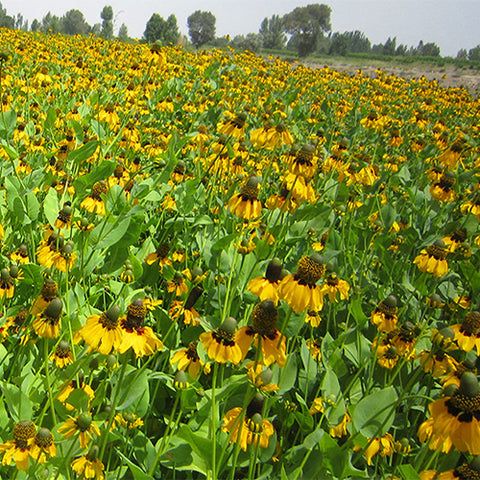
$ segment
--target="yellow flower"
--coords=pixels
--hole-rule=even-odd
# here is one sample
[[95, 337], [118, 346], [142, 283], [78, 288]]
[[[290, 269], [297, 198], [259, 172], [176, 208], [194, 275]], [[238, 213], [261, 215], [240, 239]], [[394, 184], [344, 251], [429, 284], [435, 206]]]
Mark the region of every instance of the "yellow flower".
[[26, 264], [30, 263], [30, 261], [28, 253], [28, 249], [26, 245], [22, 244], [17, 250], [10, 255], [10, 260], [18, 264]]
[[136, 298], [127, 308], [127, 315], [121, 321], [121, 326], [123, 333], [123, 338], [118, 350], [119, 353], [124, 353], [131, 348], [133, 349], [137, 358], [140, 357], [154, 354], [155, 352], [163, 349], [163, 344], [153, 331], [151, 327], [145, 326], [143, 324], [148, 309], [143, 304], [143, 300]]
[[58, 338], [60, 330], [60, 319], [63, 307], [63, 301], [55, 296], [50, 302], [43, 312], [37, 316], [33, 323], [34, 332], [40, 337], [53, 338]]
[[397, 314], [398, 310], [397, 305], [397, 300], [395, 296], [389, 295], [386, 299], [381, 301], [378, 305], [372, 312], [370, 320], [372, 324], [376, 325], [379, 332], [389, 332], [393, 331], [396, 327], [398, 322], [398, 318]]
[[330, 436], [334, 437], [335, 438], [340, 438], [348, 434], [347, 427], [348, 423], [351, 423], [351, 418], [349, 414], [347, 413], [346, 412], [342, 420], [338, 425], [331, 427], [330, 428]]
[[251, 293], [259, 297], [260, 301], [267, 300], [271, 300], [276, 306], [278, 302], [278, 287], [282, 274], [282, 266], [280, 261], [278, 258], [274, 258], [267, 266], [265, 277], [257, 277], [253, 279], [248, 283], [247, 288]]
[[228, 203], [231, 212], [244, 219], [249, 220], [257, 218], [261, 216], [262, 205], [258, 198], [258, 185], [259, 181], [257, 177], [253, 176], [248, 180], [246, 184], [239, 193], [231, 197]]
[[[368, 439], [369, 442], [364, 451], [368, 466], [372, 464], [372, 457], [378, 453], [383, 457], [389, 455], [393, 455], [395, 443], [393, 438], [391, 434], [387, 433], [385, 435], [372, 439]], [[361, 450], [361, 447], [356, 446], [353, 450]]]
[[30, 456], [36, 461], [41, 464], [45, 464], [47, 457], [52, 457], [56, 456], [56, 447], [54, 443], [54, 439], [52, 433], [46, 428], [40, 428], [35, 436], [29, 452]]
[[91, 194], [81, 202], [80, 207], [88, 211], [89, 212], [104, 216], [106, 212], [105, 204], [101, 196], [107, 193], [107, 186], [105, 181], [100, 181], [102, 182], [97, 182], [93, 185]]
[[63, 389], [57, 397], [58, 401], [64, 404], [66, 409], [70, 411], [74, 410], [74, 407], [70, 404], [66, 402], [68, 398], [74, 391], [78, 389], [82, 389], [86, 395], [88, 395], [89, 399], [88, 404], [94, 399], [95, 394], [93, 389], [88, 384], [84, 383], [82, 376], [80, 379], [79, 385], [75, 379], [66, 384]]
[[298, 263], [297, 273], [288, 275], [281, 280], [278, 289], [278, 294], [280, 299], [286, 301], [289, 305], [296, 313], [307, 310], [310, 310], [318, 312], [322, 310], [323, 306], [323, 299], [320, 288], [316, 284], [323, 275], [325, 271], [325, 266], [323, 263], [323, 259], [319, 254], [315, 253], [309, 257], [302, 257]]
[[218, 133], [233, 137], [240, 140], [244, 135], [244, 130], [245, 126], [246, 116], [243, 112], [236, 115], [234, 115], [228, 112], [224, 115], [230, 118], [220, 122], [217, 126]]
[[197, 350], [197, 342], [190, 342], [189, 347], [178, 351], [173, 355], [170, 361], [173, 364], [177, 363], [177, 369], [184, 371], [188, 369], [189, 375], [193, 378], [197, 378], [198, 374], [199, 374], [201, 369], [204, 364], [198, 355]]
[[167, 257], [170, 250], [170, 247], [168, 243], [160, 243], [157, 248], [156, 252], [151, 253], [146, 256], [145, 261], [148, 265], [152, 265], [158, 261], [159, 262], [160, 270], [163, 274], [163, 269], [164, 265], [172, 266], [171, 260]]
[[[114, 416], [114, 421], [123, 427], [127, 429], [134, 429], [144, 424], [143, 420], [133, 413], [120, 413]], [[112, 427], [113, 429], [113, 424]]]
[[422, 272], [427, 272], [432, 274], [437, 277], [444, 276], [448, 271], [448, 264], [446, 259], [448, 252], [443, 241], [438, 239], [434, 244], [421, 251], [419, 255], [415, 258], [414, 262]]
[[86, 324], [75, 333], [75, 340], [81, 338], [89, 345], [90, 349], [98, 351], [103, 355], [107, 355], [113, 350], [117, 350], [122, 342], [123, 336], [123, 332], [119, 324], [120, 308], [118, 305], [113, 305], [108, 311], [104, 312], [100, 315], [96, 314], [92, 315], [87, 318]]
[[76, 417], [67, 419], [63, 425], [58, 430], [65, 438], [69, 438], [78, 433], [79, 437], [80, 446], [82, 449], [87, 448], [89, 442], [95, 437], [93, 435], [100, 436], [100, 431], [96, 423], [92, 421], [92, 417], [90, 413], [86, 412], [87, 413], [82, 413]]
[[271, 422], [262, 417], [263, 402], [263, 398], [261, 394], [257, 394], [248, 406], [245, 412], [239, 406], [228, 411], [223, 419], [224, 423], [221, 430], [229, 434], [229, 438], [230, 442], [238, 443], [241, 449], [246, 451], [249, 444], [258, 445], [263, 448], [267, 448], [269, 443], [270, 438], [274, 432], [274, 428]]
[[309, 324], [313, 327], [318, 327], [320, 324], [322, 320], [320, 313], [312, 310], [308, 310], [305, 318], [305, 322]]
[[98, 452], [98, 447], [94, 446], [87, 454], [77, 458], [72, 461], [71, 466], [73, 471], [79, 476], [81, 475], [83, 479], [91, 479], [104, 480], [104, 464], [97, 458]]
[[245, 366], [247, 369], [247, 374], [252, 384], [262, 391], [270, 392], [279, 390], [278, 385], [270, 383], [273, 377], [273, 372], [270, 368], [266, 367], [260, 362], [249, 361]]
[[277, 330], [278, 312], [274, 303], [270, 300], [265, 300], [255, 306], [251, 316], [252, 320], [252, 326], [245, 326], [239, 329], [235, 336], [235, 340], [238, 344], [242, 353], [242, 358], [245, 358], [253, 342], [256, 349], [261, 349], [262, 354], [261, 358], [263, 363], [268, 366], [276, 362], [280, 368], [286, 364], [286, 341], [284, 336]]
[[330, 302], [337, 302], [339, 297], [341, 301], [348, 299], [350, 286], [346, 281], [338, 278], [335, 273], [330, 273], [326, 278], [324, 283], [320, 285], [320, 289], [322, 296], [328, 295]]
[[32, 315], [37, 315], [45, 310], [51, 301], [56, 297], [58, 290], [57, 283], [53, 279], [47, 278], [42, 286], [41, 293], [34, 303], [31, 311]]
[[73, 357], [71, 348], [69, 343], [63, 340], [57, 345], [54, 353], [50, 356], [50, 360], [55, 361], [57, 368], [63, 368], [68, 365], [73, 363]]
[[[480, 455], [480, 397], [478, 381], [476, 375], [470, 372], [465, 372], [462, 376], [460, 386], [451, 396], [446, 396], [433, 402], [428, 406], [432, 420], [432, 435], [444, 440], [449, 437], [455, 449], [475, 455]], [[429, 448], [432, 448], [431, 443]]]
[[306, 340], [306, 343], [307, 347], [310, 351], [310, 353], [313, 358], [319, 362], [321, 361], [322, 357], [321, 348], [322, 340], [323, 339], [319, 338], [315, 340], [309, 339]]
[[317, 413], [324, 413], [325, 410], [322, 397], [318, 397], [314, 399], [312, 406], [309, 411], [309, 415], [313, 415]]
[[2, 465], [9, 465], [13, 459], [18, 470], [25, 471], [29, 469], [29, 460], [30, 450], [33, 443], [36, 432], [36, 428], [33, 422], [26, 420], [15, 423], [13, 435], [13, 439], [1, 444], [0, 445], [0, 453], [4, 453], [2, 461]]
[[207, 353], [208, 357], [216, 362], [223, 363], [231, 362], [238, 365], [243, 358], [242, 351], [236, 339], [235, 331], [236, 333], [237, 322], [231, 317], [225, 320], [220, 327], [213, 331], [209, 332], [205, 332], [200, 335], [200, 340], [202, 343], [203, 348]]
[[473, 311], [466, 314], [465, 318], [461, 324], [453, 325], [449, 327], [454, 333], [454, 338], [461, 350], [468, 352], [476, 348], [478, 354], [480, 354], [480, 312], [476, 311]]
[[175, 292], [175, 296], [179, 297], [188, 292], [188, 287], [183, 276], [180, 273], [176, 272], [172, 280], [171, 281], [167, 281], [167, 291], [170, 293]]

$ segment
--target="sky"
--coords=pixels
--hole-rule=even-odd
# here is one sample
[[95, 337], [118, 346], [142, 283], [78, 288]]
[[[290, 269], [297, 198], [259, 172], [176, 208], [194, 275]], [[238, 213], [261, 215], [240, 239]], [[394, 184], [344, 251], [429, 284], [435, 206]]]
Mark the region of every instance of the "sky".
[[71, 9], [76, 8], [83, 12], [88, 23], [92, 25], [101, 22], [100, 13], [105, 4], [113, 7], [116, 33], [123, 22], [127, 25], [129, 36], [142, 39], [146, 24], [153, 13], [157, 13], [166, 18], [171, 14], [175, 14], [181, 33], [188, 34], [187, 17], [196, 10], [212, 11], [216, 18], [217, 37], [229, 34], [232, 38], [236, 35], [258, 32], [262, 20], [275, 14], [282, 15], [291, 11], [298, 6], [304, 6], [313, 3], [324, 3], [330, 6], [332, 10], [331, 19], [332, 31], [345, 31], [360, 30], [369, 38], [372, 44], [385, 42], [388, 37], [397, 37], [397, 45], [401, 43], [410, 46], [417, 46], [420, 40], [427, 42], [434, 42], [440, 47], [442, 56], [455, 56], [462, 47], [468, 50], [480, 44], [480, 0], [321, 0], [317, 2], [312, 0], [174, 0], [169, 2], [156, 0], [78, 0], [2, 0], [1, 4], [8, 14], [14, 16], [19, 13], [30, 22], [36, 18], [40, 21], [48, 11], [59, 16]]

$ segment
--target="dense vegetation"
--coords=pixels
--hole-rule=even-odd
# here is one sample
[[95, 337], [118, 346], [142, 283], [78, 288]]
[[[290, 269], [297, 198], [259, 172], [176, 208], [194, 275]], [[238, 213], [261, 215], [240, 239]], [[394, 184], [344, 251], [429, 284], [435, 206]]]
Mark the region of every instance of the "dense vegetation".
[[407, 81], [378, 71], [375, 78], [338, 73], [328, 68], [313, 70], [275, 59], [215, 50], [192, 53], [175, 47], [107, 41], [96, 36], [62, 36], [2, 29], [0, 63], [0, 165], [3, 195], [0, 204], [0, 332], [0, 446], [2, 478], [97, 479], [224, 478], [383, 478], [424, 479], [478, 476], [480, 396], [477, 377], [480, 332], [479, 293], [479, 101], [462, 88], [446, 89], [424, 79]]

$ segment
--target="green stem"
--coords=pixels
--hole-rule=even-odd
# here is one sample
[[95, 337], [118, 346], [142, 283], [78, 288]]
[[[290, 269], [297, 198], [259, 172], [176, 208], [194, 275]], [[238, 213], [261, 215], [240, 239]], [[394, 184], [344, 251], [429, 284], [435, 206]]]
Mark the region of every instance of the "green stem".
[[216, 429], [216, 383], [218, 372], [218, 363], [215, 361], [213, 370], [212, 381], [211, 415], [210, 432], [210, 437], [212, 440], [212, 480], [216, 480]]
[[122, 366], [119, 379], [117, 381], [112, 404], [108, 420], [106, 426], [106, 430], [102, 440], [102, 443], [100, 451], [99, 458], [102, 459], [104, 454], [111, 425], [112, 424], [119, 397], [120, 389], [122, 385], [128, 363], [129, 354], [128, 351], [124, 354], [122, 361]]
[[49, 360], [48, 339], [44, 337], [44, 362], [45, 374], [46, 386], [49, 400], [53, 424], [53, 425], [57, 424], [55, 411], [53, 394], [50, 381], [49, 366]]
[[[181, 395], [181, 391], [177, 390], [174, 404], [168, 423], [166, 430], [163, 436], [162, 441], [156, 454], [154, 462], [148, 473], [152, 477], [154, 473], [160, 459], [167, 445], [168, 445], [167, 438], [170, 439], [169, 433], [174, 431], [176, 429], [171, 427], [172, 423], [176, 410], [178, 406]], [[178, 425], [178, 420], [179, 422], [180, 414], [175, 423], [175, 426]]]

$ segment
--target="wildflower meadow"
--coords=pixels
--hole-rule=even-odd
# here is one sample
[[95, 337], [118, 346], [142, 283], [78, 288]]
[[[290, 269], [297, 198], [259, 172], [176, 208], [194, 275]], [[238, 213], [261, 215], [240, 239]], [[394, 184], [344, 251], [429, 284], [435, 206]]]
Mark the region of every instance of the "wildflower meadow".
[[73, 480], [236, 479], [480, 479], [480, 396], [477, 372], [480, 347], [480, 258], [479, 99], [463, 88], [443, 88], [435, 81], [401, 79], [378, 70], [372, 79], [361, 72], [350, 74], [227, 50], [188, 51], [181, 48], [105, 41], [97, 37], [50, 35], [0, 29], [0, 239], [0, 478], [5, 479]]

